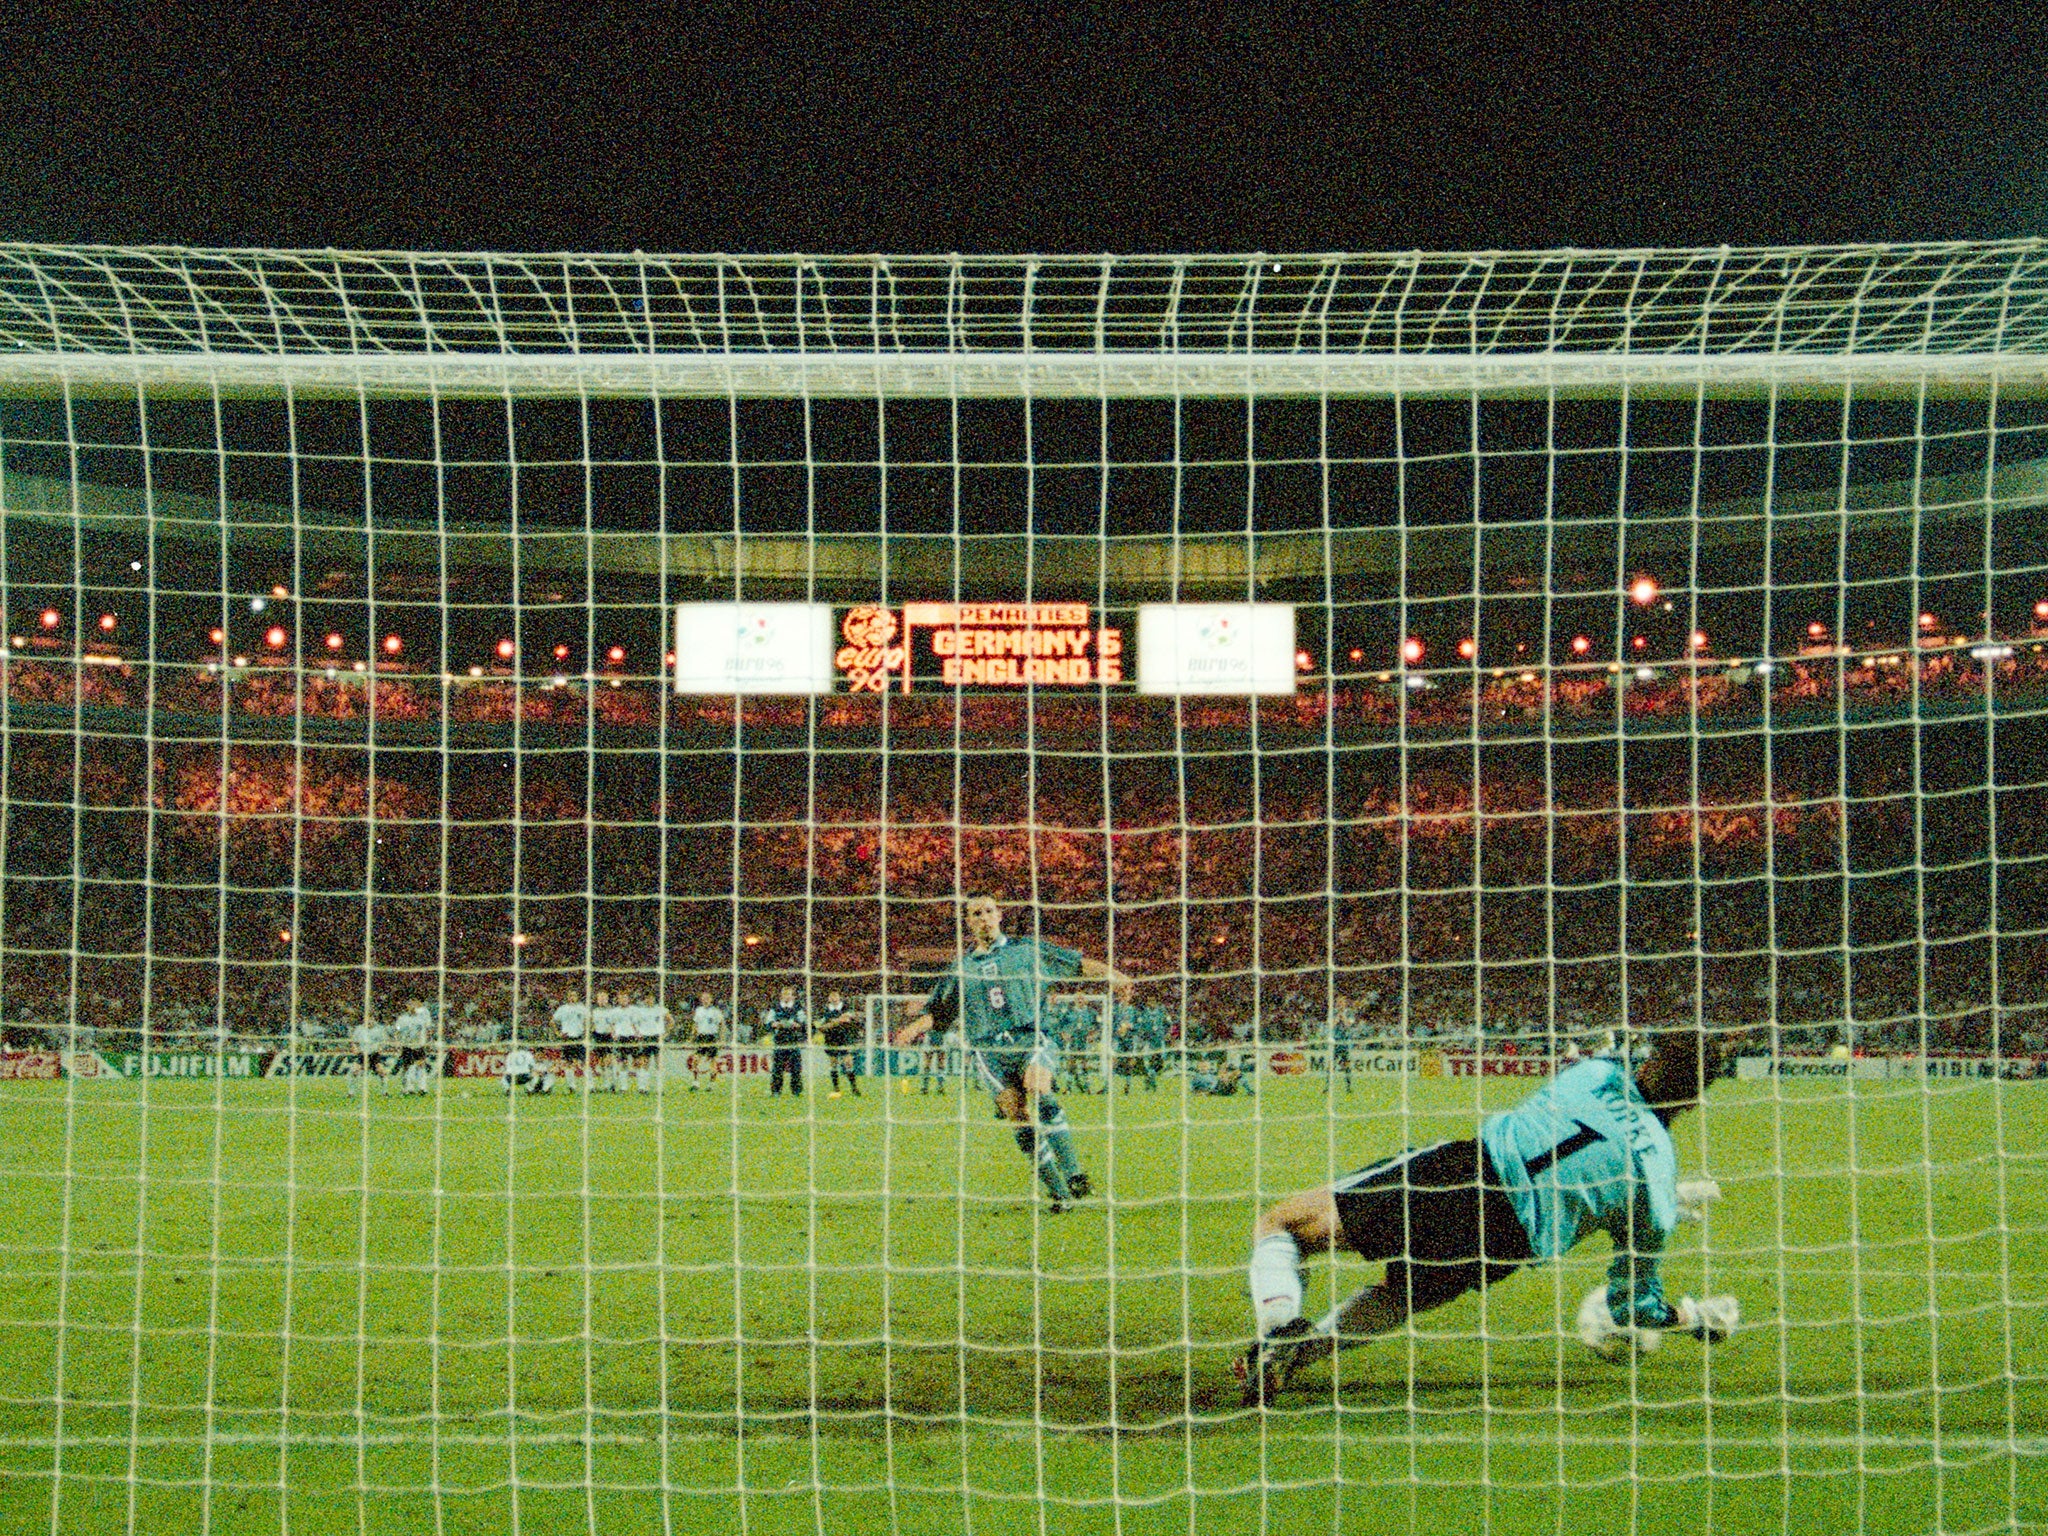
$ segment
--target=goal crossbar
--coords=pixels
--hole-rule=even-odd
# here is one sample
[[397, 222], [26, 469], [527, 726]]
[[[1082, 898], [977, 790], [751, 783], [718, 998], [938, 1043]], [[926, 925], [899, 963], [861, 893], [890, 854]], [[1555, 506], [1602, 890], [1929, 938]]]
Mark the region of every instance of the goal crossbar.
[[1108, 352], [788, 353], [365, 354], [355, 355], [0, 353], [0, 394], [370, 397], [525, 398], [1112, 398], [1484, 395], [1495, 398], [1790, 395], [1963, 396], [2048, 393], [2048, 353], [1760, 353], [1669, 355], [1539, 352], [1482, 355], [1213, 352], [1142, 354]]
[[972, 398], [1323, 395], [1546, 395], [1828, 393], [2040, 393], [2048, 383], [2048, 241], [1925, 245], [1452, 254], [1019, 257], [610, 256], [306, 252], [0, 245], [0, 392], [503, 396]]

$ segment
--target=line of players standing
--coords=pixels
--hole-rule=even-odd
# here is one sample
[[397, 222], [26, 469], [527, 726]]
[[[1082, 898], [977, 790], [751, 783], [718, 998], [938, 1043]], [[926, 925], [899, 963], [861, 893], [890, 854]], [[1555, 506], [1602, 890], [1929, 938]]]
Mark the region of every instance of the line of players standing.
[[[1152, 1001], [1141, 1005], [1119, 1000], [1113, 1009], [1112, 1070], [1122, 1081], [1127, 1095], [1133, 1081], [1142, 1081], [1148, 1091], [1156, 1091], [1164, 1067], [1171, 1031], [1171, 1018], [1164, 1006]], [[1055, 1002], [1049, 1012], [1046, 1034], [1059, 1051], [1067, 1090], [1078, 1093], [1109, 1093], [1109, 1081], [1096, 1082], [1102, 1066], [1102, 1036], [1097, 1008], [1092, 1000], [1070, 998]]]
[[[660, 1076], [660, 1047], [674, 1026], [670, 1011], [651, 994], [636, 995], [624, 990], [595, 990], [589, 1004], [575, 998], [558, 1006], [552, 1016], [571, 1074], [587, 1088], [652, 1093]], [[429, 1095], [440, 1072], [446, 1043], [429, 1002], [412, 997], [389, 1028], [370, 1019], [352, 1031], [353, 1059], [343, 1085], [351, 1091], [374, 1081], [387, 1097], [395, 1082], [401, 1095]], [[503, 1076], [507, 1092], [552, 1093], [557, 1077], [525, 1040], [515, 1040], [505, 1054]]]
[[[675, 1024], [671, 1012], [654, 995], [597, 989], [587, 1004], [578, 998], [562, 1002], [552, 1015], [570, 1074], [586, 1090], [654, 1092], [661, 1078], [661, 1046]], [[526, 1046], [518, 1044], [506, 1056], [507, 1091], [522, 1087], [529, 1093], [550, 1093], [554, 1080]], [[524, 1081], [515, 1080], [515, 1066], [524, 1069]]]
[[[675, 1027], [671, 1012], [651, 994], [598, 988], [587, 1002], [573, 998], [558, 1005], [551, 1016], [570, 1079], [590, 1091], [653, 1093], [661, 1080], [660, 1048]], [[388, 1029], [371, 1021], [353, 1032], [357, 1057], [349, 1084], [376, 1082], [383, 1094], [427, 1095], [440, 1069], [441, 1040], [430, 1003], [413, 997]], [[769, 1094], [803, 1094], [805, 1051], [813, 1024], [794, 984], [782, 986], [774, 1003], [761, 1011], [753, 1045], [770, 1053]], [[1164, 1008], [1118, 1005], [1115, 1020], [1115, 1070], [1128, 1092], [1132, 1078], [1155, 1090], [1167, 1042], [1167, 1017]], [[857, 1056], [864, 1039], [864, 1020], [836, 989], [829, 992], [816, 1024], [831, 1073], [830, 1098], [861, 1095]], [[1089, 1079], [1099, 1062], [1099, 1025], [1091, 1008], [1075, 1003], [1056, 1012], [1048, 1033], [1061, 1047], [1072, 1090], [1090, 1091]], [[705, 990], [692, 1010], [687, 1063], [692, 1093], [717, 1081], [720, 1051], [728, 1045], [726, 1013]], [[526, 1041], [515, 1041], [505, 1054], [503, 1076], [506, 1092], [552, 1093], [559, 1078]], [[924, 1052], [922, 1087], [943, 1092], [948, 1050], [935, 1040]]]
[[[599, 989], [588, 1005], [573, 999], [558, 1006], [552, 1017], [569, 1068], [585, 1086], [624, 1092], [629, 1083], [645, 1094], [661, 1080], [660, 1047], [675, 1021], [651, 994], [636, 1001], [623, 992], [614, 998]], [[792, 1097], [803, 1092], [804, 1053], [812, 1026], [794, 985], [784, 985], [775, 1003], [761, 1013], [758, 1043], [771, 1051], [770, 1094], [780, 1096], [786, 1086]], [[841, 1081], [859, 1097], [854, 1055], [862, 1034], [862, 1022], [836, 989], [830, 993], [819, 1022], [832, 1070], [832, 1098], [839, 1098]], [[717, 1079], [727, 1017], [707, 990], [700, 993], [692, 1014], [688, 1065], [691, 1092]], [[552, 1092], [553, 1077], [527, 1047], [517, 1044], [505, 1057], [506, 1091]]]

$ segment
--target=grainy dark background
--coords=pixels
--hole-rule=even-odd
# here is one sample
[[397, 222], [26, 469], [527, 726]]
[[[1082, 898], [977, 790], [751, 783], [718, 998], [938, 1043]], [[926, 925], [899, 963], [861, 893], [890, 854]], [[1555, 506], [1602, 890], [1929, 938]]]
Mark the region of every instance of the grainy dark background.
[[736, 251], [1311, 250], [1752, 243], [2007, 236], [2048, 232], [2048, 28], [2022, 8], [1809, 7], [951, 6], [867, 8], [546, 6], [321, 8], [192, 6], [19, 8], [0, 36], [0, 239], [368, 247]]

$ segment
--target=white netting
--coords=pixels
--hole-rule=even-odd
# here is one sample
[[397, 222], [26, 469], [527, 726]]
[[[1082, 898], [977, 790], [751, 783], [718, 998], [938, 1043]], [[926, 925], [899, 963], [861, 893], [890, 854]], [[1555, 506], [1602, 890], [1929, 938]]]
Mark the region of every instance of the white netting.
[[[2048, 1119], [2043, 711], [2048, 702], [2047, 249], [2016, 243], [1766, 251], [1111, 259], [518, 257], [0, 247], [0, 575], [5, 611], [0, 1049], [0, 1524], [10, 1529], [1160, 1530], [1496, 1528], [2006, 1530], [2041, 1520]], [[1727, 1197], [1666, 1261], [1672, 1292], [1737, 1294], [1747, 1320], [1728, 1344], [1598, 1361], [1572, 1326], [1606, 1240], [1461, 1299], [1247, 1409], [1229, 1369], [1251, 1335], [1246, 1240], [1259, 1209], [1407, 1146], [1466, 1135], [1574, 1052], [1627, 1051], [1660, 1026], [1698, 1022], [1744, 1044], [1738, 1075], [1676, 1127], [1682, 1172], [1718, 1177]], [[1125, 1000], [1080, 976], [1045, 999], [1046, 1061], [1095, 1195], [1057, 1214], [956, 1038], [888, 1042], [968, 939], [956, 895], [1001, 895], [1011, 934], [1068, 946], [1135, 983]], [[826, 636], [828, 694], [678, 694], [676, 665], [717, 667], [735, 628]], [[1259, 699], [1138, 680], [1163, 645], [1245, 645], [1299, 648]], [[1348, 1258], [1310, 1266], [1311, 1317], [1372, 1273]]]

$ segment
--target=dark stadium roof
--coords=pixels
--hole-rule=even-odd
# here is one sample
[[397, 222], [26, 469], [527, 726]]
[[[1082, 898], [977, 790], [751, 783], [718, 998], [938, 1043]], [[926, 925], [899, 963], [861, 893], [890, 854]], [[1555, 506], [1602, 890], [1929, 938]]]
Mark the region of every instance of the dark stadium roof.
[[[1981, 472], [1880, 482], [1834, 491], [1804, 491], [1602, 517], [1492, 523], [1162, 535], [842, 533], [649, 533], [541, 525], [518, 534], [517, 562], [522, 571], [701, 583], [708, 592], [870, 598], [880, 591], [1066, 591], [1136, 597], [1170, 593], [1322, 592], [1325, 582], [1387, 586], [1407, 571], [1479, 569], [1487, 573], [1542, 572], [1552, 529], [1558, 559], [1574, 536], [1624, 536], [1630, 561], [1687, 560], [1692, 552], [1794, 543], [1855, 549], [1859, 541], [1998, 519], [2001, 536], [2039, 538], [2048, 497], [2048, 458], [2006, 465], [1987, 484]], [[72, 533], [154, 537], [242, 557], [283, 557], [349, 570], [374, 564], [381, 571], [510, 568], [514, 536], [504, 525], [381, 518], [374, 526], [316, 508], [117, 486], [9, 472], [0, 485], [14, 579], [33, 580], [24, 566], [38, 554], [70, 562]]]

